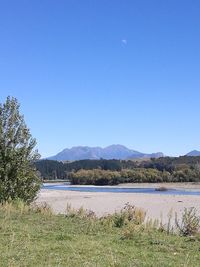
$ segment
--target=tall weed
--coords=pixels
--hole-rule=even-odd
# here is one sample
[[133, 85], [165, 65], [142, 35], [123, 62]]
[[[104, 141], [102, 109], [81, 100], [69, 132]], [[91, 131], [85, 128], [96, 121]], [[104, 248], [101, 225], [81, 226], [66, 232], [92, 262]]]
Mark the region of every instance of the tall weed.
[[200, 232], [200, 218], [197, 214], [197, 210], [193, 207], [189, 208], [185, 208], [183, 213], [182, 216], [181, 221], [178, 220], [178, 217], [176, 212], [175, 219], [175, 223], [177, 228], [180, 235], [185, 236], [191, 236], [196, 234]]

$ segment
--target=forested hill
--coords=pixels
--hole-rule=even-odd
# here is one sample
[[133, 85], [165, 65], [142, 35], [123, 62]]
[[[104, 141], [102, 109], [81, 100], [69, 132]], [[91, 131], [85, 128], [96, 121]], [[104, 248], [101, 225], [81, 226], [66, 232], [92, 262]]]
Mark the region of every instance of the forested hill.
[[193, 156], [184, 156], [180, 157], [163, 157], [156, 159], [154, 158], [146, 160], [103, 160], [105, 159], [97, 160], [82, 160], [70, 162], [61, 162], [50, 160], [42, 160], [35, 163], [37, 169], [44, 180], [65, 179], [70, 179], [73, 184], [116, 184], [124, 182], [195, 182], [200, 181], [200, 156], [195, 157]]

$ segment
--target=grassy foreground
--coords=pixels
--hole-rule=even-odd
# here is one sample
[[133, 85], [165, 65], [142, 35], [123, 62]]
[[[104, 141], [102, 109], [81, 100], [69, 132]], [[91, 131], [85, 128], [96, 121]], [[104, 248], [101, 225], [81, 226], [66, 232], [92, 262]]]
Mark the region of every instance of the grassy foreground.
[[[164, 231], [152, 229], [153, 227], [145, 227], [137, 222], [128, 224], [120, 224], [122, 217], [110, 217], [100, 220], [93, 217], [93, 213], [86, 217], [82, 211], [78, 215], [72, 214], [68, 217], [61, 215], [53, 215], [48, 208], [39, 208], [31, 209], [22, 203], [17, 205], [7, 204], [0, 207], [0, 266], [74, 266], [164, 266], [200, 266], [200, 238], [198, 235], [194, 237], [185, 237], [177, 235], [168, 234]], [[112, 223], [115, 219], [115, 225]]]

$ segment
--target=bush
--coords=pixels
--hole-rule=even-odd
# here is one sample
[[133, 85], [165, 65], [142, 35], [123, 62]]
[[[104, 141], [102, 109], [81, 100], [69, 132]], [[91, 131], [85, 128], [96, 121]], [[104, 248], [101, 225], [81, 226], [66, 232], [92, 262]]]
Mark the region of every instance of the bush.
[[200, 230], [200, 217], [198, 216], [197, 215], [197, 211], [194, 207], [188, 208], [190, 209], [185, 208], [183, 213], [182, 216], [181, 221], [180, 223], [177, 217], [177, 215], [176, 213], [175, 222], [176, 226], [180, 234], [180, 235], [187, 236], [191, 236], [197, 234]]
[[66, 210], [66, 217], [74, 218], [85, 219], [95, 219], [97, 218], [95, 213], [91, 210], [87, 210], [82, 207], [81, 207], [78, 209], [76, 209], [72, 208], [70, 204], [68, 204]]
[[163, 186], [160, 187], [156, 188], [155, 187], [155, 191], [167, 191], [169, 189]]
[[119, 212], [116, 212], [113, 216], [113, 218], [114, 226], [118, 227], [122, 227], [127, 224], [132, 223], [136, 225], [141, 225], [144, 221], [146, 216], [146, 212], [142, 209], [138, 208], [133, 205], [131, 205], [128, 203], [126, 203], [124, 208]]

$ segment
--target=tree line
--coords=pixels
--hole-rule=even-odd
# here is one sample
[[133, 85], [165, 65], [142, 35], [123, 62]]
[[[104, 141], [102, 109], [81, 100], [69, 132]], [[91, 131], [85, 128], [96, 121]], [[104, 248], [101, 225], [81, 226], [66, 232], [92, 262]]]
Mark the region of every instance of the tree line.
[[61, 162], [50, 160], [41, 160], [36, 162], [35, 165], [44, 180], [66, 179], [70, 180], [72, 184], [81, 184], [104, 185], [110, 185], [122, 183], [138, 182], [136, 183], [145, 182], [200, 182], [200, 157], [183, 156], [181, 157], [166, 157], [155, 159], [154, 158], [147, 160], [107, 160], [103, 159], [97, 160], [82, 160], [71, 162]]

